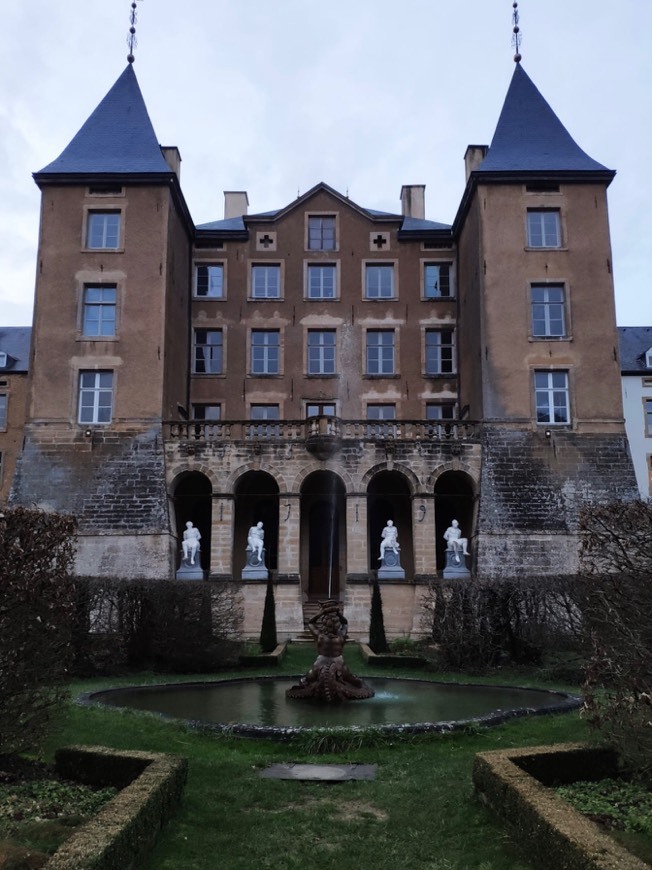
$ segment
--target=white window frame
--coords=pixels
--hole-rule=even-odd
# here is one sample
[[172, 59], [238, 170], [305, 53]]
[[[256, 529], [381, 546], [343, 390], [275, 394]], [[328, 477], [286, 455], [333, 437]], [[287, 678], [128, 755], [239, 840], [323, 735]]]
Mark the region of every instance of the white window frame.
[[281, 274], [281, 265], [278, 263], [252, 263], [250, 272], [251, 276], [250, 298], [257, 301], [271, 299], [280, 299], [282, 295], [281, 288], [282, 277]]
[[[397, 298], [396, 289], [396, 285], [395, 264], [382, 262], [366, 262], [364, 265], [364, 298], [367, 300], [389, 300]], [[388, 289], [382, 285], [386, 282], [383, 276], [390, 275], [390, 285]]]
[[424, 369], [426, 377], [455, 375], [456, 371], [455, 348], [455, 330], [451, 328], [425, 328], [424, 341]]
[[[116, 284], [86, 284], [83, 288], [82, 315], [81, 331], [83, 337], [94, 340], [113, 339], [117, 336], [117, 313], [118, 291]], [[89, 318], [90, 312], [96, 312], [98, 316], [95, 320]], [[98, 298], [89, 300], [89, 295], [99, 292]], [[96, 332], [89, 329], [92, 324], [96, 324]]]
[[[112, 422], [114, 390], [114, 372], [110, 370], [79, 370], [78, 410], [78, 421], [80, 425], [107, 425]], [[83, 401], [90, 398], [92, 402]]]
[[[444, 262], [426, 261], [422, 261], [422, 278], [423, 282], [422, 291], [422, 298], [427, 300], [438, 299], [451, 299], [455, 297], [454, 288], [454, 280], [453, 263], [449, 261]], [[429, 270], [438, 269], [437, 280], [433, 283], [429, 276]], [[440, 272], [443, 268], [447, 269], [448, 273], [444, 280]], [[444, 282], [447, 286], [447, 292], [444, 293], [441, 286]], [[429, 292], [429, 285], [432, 285], [437, 292]]]
[[[366, 333], [366, 342], [365, 375], [372, 377], [388, 377], [396, 374], [396, 329], [368, 329]], [[376, 342], [371, 339], [377, 336], [384, 339]], [[391, 341], [385, 341], [384, 338], [391, 338]], [[371, 370], [376, 367], [376, 371]]]
[[[225, 299], [225, 264], [221, 262], [196, 262], [195, 269], [193, 294], [196, 299]], [[205, 283], [206, 292], [200, 292], [200, 281], [202, 285], [202, 290]], [[206, 275], [200, 276], [200, 270], [206, 270]]]
[[652, 398], [643, 398], [644, 424], [645, 438], [652, 438]]
[[219, 403], [215, 404], [199, 403], [193, 403], [192, 407], [193, 411], [193, 420], [205, 422], [217, 422], [222, 420], [222, 405]]
[[[569, 372], [565, 370], [534, 370], [534, 381], [535, 417], [538, 425], [547, 426], [567, 426], [571, 424], [570, 407], [570, 395]], [[560, 410], [563, 411], [563, 419], [556, 419], [560, 414]]]
[[[192, 372], [196, 375], [224, 375], [224, 330], [201, 327], [193, 328]], [[219, 336], [219, 342], [208, 341], [208, 334]], [[201, 352], [207, 354], [200, 360], [199, 352]], [[204, 372], [199, 370], [202, 366], [198, 364], [203, 363]], [[206, 336], [200, 336], [203, 332]], [[206, 340], [200, 341], [202, 337]]]
[[307, 329], [306, 368], [307, 375], [316, 376], [332, 376], [336, 374], [337, 368], [337, 330], [330, 329]]
[[[250, 374], [256, 376], [277, 376], [281, 374], [281, 335], [279, 329], [252, 329], [250, 336]], [[264, 336], [268, 339], [276, 338], [275, 342], [270, 340], [256, 341], [257, 336]]]
[[8, 416], [9, 394], [3, 391], [4, 392], [0, 392], [0, 431], [5, 431], [8, 426]]
[[[338, 269], [336, 263], [311, 263], [306, 263], [306, 291], [305, 298], [308, 300], [334, 300], [338, 298]], [[324, 276], [326, 272], [332, 274], [332, 296], [324, 291], [325, 287]], [[313, 294], [313, 275], [319, 275], [319, 280], [315, 282], [318, 292]]]
[[[103, 210], [89, 209], [86, 214], [85, 241], [85, 247], [89, 250], [119, 250], [121, 246], [122, 224], [122, 211], [114, 209], [107, 209]], [[102, 225], [96, 228], [94, 224], [99, 222], [99, 218], [103, 218]], [[117, 226], [111, 226], [114, 222], [110, 218], [117, 218]], [[115, 244], [108, 244], [114, 240], [115, 234]], [[99, 240], [100, 244], [91, 244]]]
[[[541, 209], [527, 209], [527, 246], [534, 249], [551, 248], [558, 248], [562, 247], [561, 218], [560, 209]], [[554, 218], [554, 226], [551, 226], [550, 217]]]
[[[530, 293], [531, 336], [535, 339], [562, 339], [567, 337], [566, 312], [566, 289], [564, 283], [560, 282], [548, 283], [535, 282], [530, 285]], [[550, 299], [550, 295], [556, 291], [560, 292], [561, 299]], [[556, 328], [560, 331], [553, 331], [554, 322], [560, 322], [561, 326]], [[542, 324], [544, 331], [537, 331], [537, 324]], [[559, 312], [557, 316], [552, 316], [555, 311]], [[534, 298], [540, 295], [544, 298]]]
[[334, 214], [307, 214], [306, 231], [306, 250], [311, 251], [327, 251], [331, 252], [337, 250], [337, 216]]

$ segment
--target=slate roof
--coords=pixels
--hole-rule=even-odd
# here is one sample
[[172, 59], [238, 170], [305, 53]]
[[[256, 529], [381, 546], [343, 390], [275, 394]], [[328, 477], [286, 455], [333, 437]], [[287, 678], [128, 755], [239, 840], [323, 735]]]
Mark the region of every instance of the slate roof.
[[0, 366], [0, 374], [9, 373], [26, 373], [29, 369], [29, 361], [31, 334], [31, 327], [0, 327], [0, 351], [7, 354], [7, 366]]
[[491, 172], [595, 172], [615, 174], [604, 166], [591, 158], [578, 146], [519, 63], [517, 63], [488, 153], [476, 171], [479, 175]]
[[113, 86], [60, 156], [34, 175], [37, 182], [41, 176], [56, 175], [84, 175], [137, 173], [142, 174], [172, 175], [171, 170], [163, 156], [135, 75], [133, 67], [130, 63]]
[[618, 327], [621, 371], [622, 374], [641, 374], [645, 373], [652, 374], [652, 370], [645, 367], [645, 354], [652, 346], [652, 326], [640, 326], [636, 327]]

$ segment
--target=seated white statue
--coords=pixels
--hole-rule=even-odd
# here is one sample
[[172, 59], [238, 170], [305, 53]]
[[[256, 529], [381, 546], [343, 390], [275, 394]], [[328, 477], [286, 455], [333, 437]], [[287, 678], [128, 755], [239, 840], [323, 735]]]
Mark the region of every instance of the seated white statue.
[[385, 549], [390, 549], [397, 553], [400, 549], [397, 536], [397, 530], [392, 520], [388, 520], [386, 525], [381, 534], [380, 553], [379, 560], [384, 560]]
[[259, 521], [257, 524], [249, 529], [247, 541], [248, 542], [247, 549], [248, 550], [257, 555], [258, 562], [262, 560], [262, 554], [264, 543], [264, 538], [263, 523]]
[[469, 555], [468, 550], [468, 539], [463, 537], [457, 520], [453, 518], [451, 525], [446, 531], [443, 536], [447, 543], [447, 549], [454, 551], [458, 561], [460, 553], [464, 555]]
[[200, 547], [199, 543], [201, 535], [198, 529], [194, 527], [192, 521], [186, 522], [186, 529], [183, 534], [182, 548], [184, 560], [189, 561], [190, 565], [194, 565], [196, 555]]

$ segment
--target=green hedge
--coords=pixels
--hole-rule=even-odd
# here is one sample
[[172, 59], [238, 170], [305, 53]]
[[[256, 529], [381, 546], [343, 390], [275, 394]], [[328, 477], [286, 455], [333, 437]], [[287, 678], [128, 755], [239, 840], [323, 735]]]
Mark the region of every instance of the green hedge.
[[122, 788], [119, 794], [104, 806], [98, 814], [62, 845], [47, 863], [47, 870], [127, 870], [138, 866], [142, 858], [152, 847], [160, 829], [171, 816], [180, 800], [187, 777], [187, 760], [176, 756], [156, 753], [117, 751], [101, 747], [80, 747], [63, 748], [57, 751], [55, 761], [57, 770], [62, 776], [96, 786], [110, 785]]

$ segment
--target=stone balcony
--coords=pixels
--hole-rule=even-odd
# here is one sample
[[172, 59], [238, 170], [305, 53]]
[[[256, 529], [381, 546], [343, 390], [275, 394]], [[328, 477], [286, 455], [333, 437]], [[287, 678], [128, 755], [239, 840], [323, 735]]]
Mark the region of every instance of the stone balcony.
[[359, 420], [345, 420], [329, 416], [322, 416], [296, 421], [287, 420], [271, 421], [171, 421], [164, 423], [164, 434], [166, 439], [172, 442], [195, 441], [218, 442], [253, 442], [262, 440], [279, 443], [305, 443], [307, 448], [322, 459], [337, 452], [344, 441], [396, 442], [463, 442], [478, 443], [480, 435], [480, 424], [468, 421], [439, 420], [395, 420], [381, 421]]

